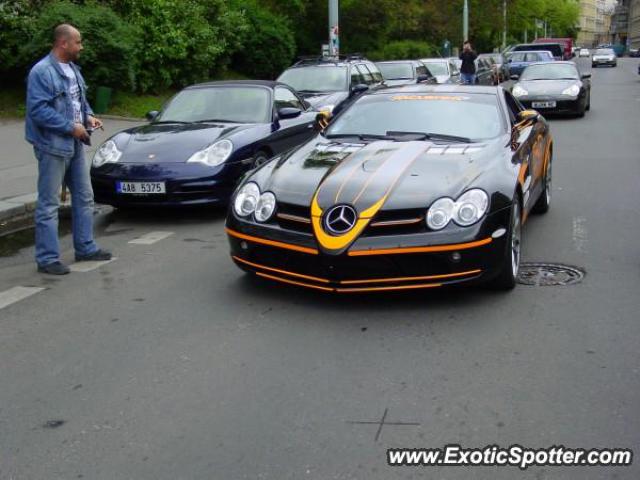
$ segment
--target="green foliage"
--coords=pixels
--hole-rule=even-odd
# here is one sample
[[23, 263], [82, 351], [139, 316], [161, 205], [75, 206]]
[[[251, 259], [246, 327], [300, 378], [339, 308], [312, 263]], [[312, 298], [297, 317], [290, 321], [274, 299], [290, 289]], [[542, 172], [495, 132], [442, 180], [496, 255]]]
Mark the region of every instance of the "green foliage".
[[83, 69], [83, 75], [90, 87], [106, 86], [132, 89], [135, 85], [135, 73], [138, 65], [135, 53], [138, 48], [136, 30], [122, 21], [111, 9], [91, 1], [78, 5], [65, 0], [46, 4], [33, 21], [32, 34], [28, 42], [20, 48], [20, 58], [32, 64], [51, 50], [52, 33], [55, 26], [63, 22], [73, 24], [82, 33], [84, 49], [81, 54], [78, 63]]
[[369, 58], [376, 61], [383, 60], [391, 60], [414, 59], [436, 56], [438, 55], [438, 49], [429, 43], [413, 40], [402, 40], [390, 42], [383, 46], [381, 50], [370, 53]]
[[283, 15], [276, 14], [254, 3], [246, 5], [245, 14], [250, 26], [250, 31], [243, 40], [243, 49], [234, 57], [233, 65], [244, 73], [256, 78], [265, 79], [273, 79], [292, 63], [296, 49], [294, 36], [289, 27], [289, 23]]
[[28, 16], [29, 10], [29, 3], [25, 0], [4, 0], [0, 2], [0, 73], [6, 79], [11, 81], [6, 83], [14, 83], [24, 76], [20, 74], [22, 64], [20, 56], [20, 50], [26, 39], [31, 37], [33, 30], [33, 25]]

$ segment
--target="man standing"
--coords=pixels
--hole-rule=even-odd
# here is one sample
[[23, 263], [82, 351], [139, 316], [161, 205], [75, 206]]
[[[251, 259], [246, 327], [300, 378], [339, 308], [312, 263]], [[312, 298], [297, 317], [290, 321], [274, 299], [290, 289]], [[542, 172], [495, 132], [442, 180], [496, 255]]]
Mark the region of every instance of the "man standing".
[[36, 233], [36, 260], [39, 272], [58, 275], [68, 274], [70, 269], [59, 261], [58, 223], [59, 193], [63, 180], [69, 187], [72, 198], [73, 241], [76, 261], [98, 261], [111, 259], [111, 252], [98, 248], [93, 237], [93, 193], [90, 181], [89, 166], [85, 161], [83, 143], [89, 143], [89, 134], [86, 127], [93, 129], [102, 127], [102, 122], [94, 117], [86, 98], [86, 85], [78, 67], [74, 64], [83, 48], [80, 32], [69, 24], [61, 24], [54, 29], [54, 43], [52, 51], [32, 68], [28, 76], [27, 95], [26, 140], [33, 145], [38, 164], [38, 199], [35, 213]]
[[465, 84], [471, 85], [475, 84], [476, 70], [475, 61], [477, 57], [476, 51], [472, 50], [471, 44], [469, 41], [465, 41], [463, 45], [463, 50], [460, 54], [459, 57], [462, 62], [461, 68], [460, 68], [462, 83]]

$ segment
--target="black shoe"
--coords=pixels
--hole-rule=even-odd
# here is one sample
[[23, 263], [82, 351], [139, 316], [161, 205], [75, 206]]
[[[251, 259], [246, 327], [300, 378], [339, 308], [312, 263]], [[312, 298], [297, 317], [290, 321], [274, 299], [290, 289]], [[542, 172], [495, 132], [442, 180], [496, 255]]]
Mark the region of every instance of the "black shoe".
[[91, 254], [87, 255], [81, 255], [75, 254], [75, 260], [79, 262], [84, 261], [106, 261], [111, 260], [112, 256], [111, 252], [102, 249], [98, 249], [97, 251]]
[[44, 273], [54, 275], [65, 275], [70, 273], [70, 269], [59, 261], [43, 266], [39, 265], [37, 269], [39, 273]]

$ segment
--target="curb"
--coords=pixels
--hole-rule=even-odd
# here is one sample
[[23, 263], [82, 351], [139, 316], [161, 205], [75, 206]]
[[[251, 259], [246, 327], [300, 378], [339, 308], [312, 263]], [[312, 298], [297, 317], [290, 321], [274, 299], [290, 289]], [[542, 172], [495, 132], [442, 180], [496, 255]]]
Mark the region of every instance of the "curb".
[[[5, 199], [0, 201], [0, 235], [20, 229], [26, 228], [33, 225], [33, 212], [35, 211], [37, 200], [37, 193], [33, 193]], [[70, 199], [65, 202], [60, 204], [59, 215], [64, 216], [69, 212], [71, 205]]]

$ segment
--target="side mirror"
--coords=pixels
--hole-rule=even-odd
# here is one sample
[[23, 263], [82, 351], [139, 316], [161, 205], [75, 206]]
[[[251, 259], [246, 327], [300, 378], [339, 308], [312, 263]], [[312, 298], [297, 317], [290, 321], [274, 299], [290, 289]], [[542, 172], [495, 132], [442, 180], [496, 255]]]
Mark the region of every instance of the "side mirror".
[[286, 107], [278, 110], [278, 118], [281, 119], [291, 119], [296, 118], [300, 116], [302, 112], [303, 111], [298, 108]]
[[417, 83], [425, 82], [429, 80], [431, 77], [427, 75], [423, 74], [417, 76]]
[[507, 63], [512, 63], [513, 60], [510, 58], [507, 60]]
[[360, 94], [368, 90], [369, 90], [369, 86], [365, 84], [356, 84], [358, 85], [354, 85], [351, 89], [351, 94], [353, 95]]
[[151, 122], [157, 118], [159, 114], [159, 111], [150, 111], [145, 114], [145, 118], [149, 121]]
[[510, 79], [513, 80], [517, 81], [519, 79], [519, 75], [515, 74], [511, 75], [510, 74]]
[[590, 73], [584, 73], [582, 74], [581, 75], [581, 79], [587, 79], [592, 77], [592, 74]]
[[518, 113], [517, 118], [518, 123], [526, 122], [530, 122], [535, 123], [539, 120], [540, 114], [535, 110], [525, 110]]
[[321, 111], [316, 115], [315, 124], [315, 131], [321, 132], [325, 130], [330, 123], [331, 115], [328, 111]]

